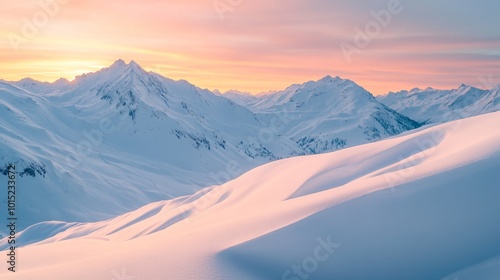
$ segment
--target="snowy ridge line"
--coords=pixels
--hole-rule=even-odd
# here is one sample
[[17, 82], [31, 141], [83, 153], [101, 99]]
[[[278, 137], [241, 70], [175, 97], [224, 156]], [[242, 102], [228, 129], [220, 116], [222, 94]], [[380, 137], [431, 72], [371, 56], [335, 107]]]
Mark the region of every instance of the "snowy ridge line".
[[444, 123], [450, 121], [482, 114], [499, 111], [500, 109], [500, 85], [495, 86], [488, 90], [485, 90], [462, 84], [459, 88], [451, 90], [439, 90], [431, 88], [423, 89], [414, 89], [410, 91], [402, 91], [394, 93], [392, 92], [384, 96], [377, 96], [378, 100], [389, 107], [417, 121], [428, 123]]

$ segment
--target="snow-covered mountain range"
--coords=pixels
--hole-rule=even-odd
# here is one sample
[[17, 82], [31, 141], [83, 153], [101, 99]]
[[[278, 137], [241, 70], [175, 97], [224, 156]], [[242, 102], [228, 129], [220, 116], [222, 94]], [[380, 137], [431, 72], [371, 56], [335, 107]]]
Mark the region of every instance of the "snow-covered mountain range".
[[500, 84], [489, 90], [484, 90], [463, 84], [456, 89], [450, 90], [439, 90], [431, 88], [423, 89], [415, 89], [408, 91], [392, 92], [386, 95], [377, 97], [378, 100], [389, 107], [417, 121], [427, 123], [441, 123], [500, 110]]
[[[65, 223], [47, 222], [33, 226], [20, 234], [19, 240], [30, 245], [22, 248], [22, 269], [14, 275], [6, 270], [0, 270], [1, 279], [95, 279], [243, 279], [461, 279], [481, 280], [496, 279], [500, 273], [500, 203], [499, 173], [500, 159], [500, 112], [489, 114], [420, 129], [393, 138], [325, 154], [291, 158], [277, 161], [258, 167], [223, 185], [210, 187], [195, 194], [154, 203], [113, 219], [94, 223]], [[0, 240], [0, 248], [5, 248], [7, 239]]]
[[[0, 80], [0, 178], [6, 178], [8, 164], [16, 164], [18, 172], [17, 228], [24, 231], [18, 236], [17, 245], [22, 247], [23, 268], [15, 279], [55, 279], [51, 267], [57, 265], [60, 279], [112, 279], [126, 266], [130, 275], [139, 275], [148, 279], [206, 279], [387, 279], [384, 273], [390, 269], [394, 279], [437, 279], [448, 276], [481, 280], [478, 275], [498, 275], [500, 254], [498, 203], [500, 195], [497, 185], [500, 150], [499, 111], [499, 85], [487, 91], [463, 85], [455, 90], [416, 89], [376, 97], [352, 81], [330, 76], [289, 87], [284, 90], [256, 95], [235, 91], [224, 93], [200, 88], [186, 81], [175, 81], [144, 69], [136, 63], [119, 60], [112, 65], [99, 71], [78, 76], [72, 81], [61, 79], [53, 83], [40, 82], [29, 78], [14, 82]], [[8, 247], [6, 227], [0, 227], [0, 251]], [[0, 192], [0, 207], [7, 209], [7, 192]], [[8, 212], [0, 210], [0, 219], [6, 221]], [[10, 279], [3, 269], [0, 278]], [[324, 253], [318, 258], [318, 245]], [[147, 258], [150, 263], [136, 262]]]
[[233, 94], [229, 96], [239, 104], [243, 104], [255, 113], [258, 118], [279, 135], [283, 135], [297, 143], [307, 155], [337, 150], [343, 148], [375, 141], [419, 127], [421, 124], [387, 107], [376, 100], [373, 95], [352, 81], [334, 77], [327, 76], [319, 80], [291, 86], [284, 90], [273, 94], [263, 95], [250, 98], [246, 95], [238, 98]]
[[[372, 95], [352, 81], [329, 77], [299, 85], [294, 85], [283, 91], [247, 98], [245, 103], [195, 86], [185, 81], [175, 81], [145, 70], [136, 63], [119, 60], [112, 65], [99, 71], [79, 76], [70, 82], [63, 79], [50, 83], [26, 79], [16, 82], [0, 81], [0, 172], [4, 172], [8, 163], [15, 163], [21, 171], [20, 185], [30, 191], [20, 192], [20, 198], [24, 203], [19, 212], [25, 218], [18, 223], [23, 227], [45, 220], [92, 221], [108, 218], [137, 208], [151, 202], [193, 193], [203, 187], [224, 183], [259, 165], [272, 161], [293, 156], [327, 152], [374, 141], [419, 127], [420, 124], [379, 103]], [[2, 192], [0, 200], [4, 206], [7, 202]]]
[[[82, 221], [106, 218], [137, 208], [153, 201], [192, 193], [201, 187], [224, 182], [239, 175], [252, 167], [297, 153], [297, 144], [286, 138], [274, 134], [272, 142], [262, 143], [255, 137], [264, 126], [251, 111], [209, 91], [200, 89], [185, 81], [174, 81], [144, 70], [134, 62], [127, 64], [120, 60], [109, 67], [97, 72], [83, 75], [70, 82], [61, 80], [53, 84], [42, 83], [27, 79], [12, 83], [0, 82], [0, 168], [3, 173], [8, 163], [15, 163], [20, 171], [20, 185], [27, 190], [19, 194], [24, 206], [18, 211], [25, 218], [19, 222], [23, 227], [42, 220], [69, 220]], [[3, 192], [0, 197], [3, 206], [7, 202]]]

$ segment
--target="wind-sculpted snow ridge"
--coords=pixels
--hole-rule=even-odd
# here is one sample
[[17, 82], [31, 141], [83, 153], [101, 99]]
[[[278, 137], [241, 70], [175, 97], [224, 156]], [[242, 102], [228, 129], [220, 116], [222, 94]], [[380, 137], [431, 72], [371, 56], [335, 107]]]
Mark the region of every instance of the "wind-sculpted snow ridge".
[[[15, 276], [0, 269], [1, 279], [81, 279], [110, 280], [117, 273], [138, 279], [440, 279], [457, 274], [464, 279], [488, 279], [499, 272], [500, 242], [500, 186], [500, 129], [500, 111], [431, 127], [400, 136], [330, 153], [285, 159], [260, 166], [225, 184], [204, 189], [193, 195], [154, 203], [113, 219], [101, 222], [76, 224], [42, 223], [21, 233], [19, 241], [32, 244], [19, 249], [23, 264]], [[2, 249], [7, 244], [3, 238]]]

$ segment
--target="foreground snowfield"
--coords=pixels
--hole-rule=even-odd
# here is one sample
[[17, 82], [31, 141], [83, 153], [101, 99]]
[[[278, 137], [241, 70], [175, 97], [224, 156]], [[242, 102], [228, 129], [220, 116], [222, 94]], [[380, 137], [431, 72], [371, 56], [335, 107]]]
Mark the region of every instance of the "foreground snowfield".
[[500, 275], [500, 111], [424, 129], [406, 135], [326, 154], [286, 159], [261, 166], [224, 185], [203, 190], [195, 195], [151, 204], [135, 211], [108, 221], [84, 224], [43, 223], [26, 230], [21, 238], [25, 242], [44, 240], [19, 249], [18, 273], [7, 273], [5, 266], [0, 269], [0, 279], [101, 279], [105, 280], [138, 279], [425, 279], [491, 279]]

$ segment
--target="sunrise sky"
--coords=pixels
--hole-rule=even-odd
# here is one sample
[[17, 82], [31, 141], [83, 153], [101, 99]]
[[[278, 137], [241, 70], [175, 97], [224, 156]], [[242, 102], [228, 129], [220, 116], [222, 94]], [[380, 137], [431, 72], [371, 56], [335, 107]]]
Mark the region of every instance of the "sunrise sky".
[[[17, 80], [27, 76], [44, 81], [53, 81], [61, 77], [71, 79], [85, 72], [91, 72], [110, 65], [117, 59], [134, 60], [146, 69], [154, 71], [173, 79], [185, 79], [203, 88], [225, 90], [234, 89], [256, 93], [263, 91], [282, 89], [291, 84], [314, 80], [329, 75], [351, 79], [375, 94], [416, 87], [455, 88], [464, 83], [484, 88], [500, 84], [500, 2], [496, 0], [473, 1], [469, 0], [401, 0], [398, 6], [395, 0], [346, 1], [338, 0], [144, 0], [62, 0], [58, 1], [0, 0], [2, 10], [0, 21], [0, 79]], [[366, 27], [370, 33], [367, 41], [353, 42]], [[384, 20], [376, 22], [375, 12]]]

